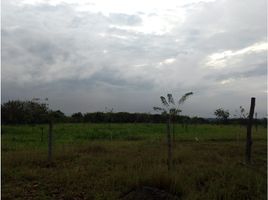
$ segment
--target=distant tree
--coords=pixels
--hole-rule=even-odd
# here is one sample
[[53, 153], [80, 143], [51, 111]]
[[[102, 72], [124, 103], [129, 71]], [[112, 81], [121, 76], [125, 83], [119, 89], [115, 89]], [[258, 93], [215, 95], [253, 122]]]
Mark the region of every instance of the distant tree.
[[205, 119], [197, 116], [195, 116], [190, 119], [191, 123], [195, 124], [193, 125], [208, 123]]
[[9, 101], [1, 105], [1, 123], [3, 124], [16, 123], [16, 124], [26, 120], [24, 113], [24, 109], [23, 104], [21, 101]]
[[55, 111], [49, 111], [49, 115], [50, 119], [54, 120], [52, 121], [55, 122], [64, 122], [66, 117], [64, 113], [59, 110]]
[[73, 122], [83, 122], [83, 114], [80, 112], [76, 113], [75, 113], [71, 115], [71, 118]]
[[110, 127], [110, 124], [112, 121], [113, 108], [109, 109], [108, 107], [105, 107], [106, 120], [109, 124]]
[[85, 122], [89, 122], [98, 123], [105, 122], [105, 113], [101, 112], [96, 112], [92, 113], [88, 113], [84, 114], [84, 118]]
[[248, 114], [243, 107], [244, 106], [239, 106], [239, 111], [237, 110], [235, 110], [234, 118], [235, 118], [233, 121], [239, 124], [241, 128], [242, 125], [246, 125]]
[[241, 105], [239, 108], [240, 113], [239, 114], [239, 120], [240, 126], [245, 125], [247, 120], [248, 114], [248, 112], [247, 114], [245, 110]]
[[216, 110], [215, 111], [214, 113], [218, 120], [224, 122], [222, 123], [227, 123], [228, 121], [229, 116], [230, 114], [228, 110], [225, 110], [221, 108], [220, 108]]
[[240, 111], [240, 118], [246, 118], [248, 114], [245, 113], [245, 109], [241, 106], [239, 107]]
[[46, 104], [42, 104], [30, 101], [24, 101], [16, 100], [14, 101], [9, 101], [1, 105], [1, 112], [2, 116], [1, 120], [3, 124], [11, 124], [30, 123], [32, 124], [37, 123], [42, 123], [47, 122], [48, 116], [48, 109]]

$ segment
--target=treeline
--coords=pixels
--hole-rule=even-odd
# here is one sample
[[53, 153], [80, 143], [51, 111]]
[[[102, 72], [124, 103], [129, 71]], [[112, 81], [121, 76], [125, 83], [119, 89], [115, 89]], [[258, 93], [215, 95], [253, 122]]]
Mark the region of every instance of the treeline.
[[[79, 112], [80, 113], [76, 113], [71, 116], [71, 121], [74, 122], [84, 122], [103, 123], [101, 122], [108, 123], [165, 123], [167, 119], [165, 115], [157, 114], [137, 113], [120, 112], [114, 113], [105, 113], [101, 112], [87, 113], [83, 114]], [[205, 119], [197, 117], [191, 118], [187, 116], [176, 116], [176, 117], [175, 121], [179, 123], [189, 123], [194, 121], [196, 123], [208, 123]]]
[[[166, 122], [166, 116], [159, 114], [137, 113], [119, 112], [115, 113], [109, 112], [110, 113], [98, 112], [88, 113], [82, 114], [81, 112], [75, 113], [70, 116], [66, 116], [64, 113], [59, 110], [53, 111], [54, 110], [49, 110], [46, 104], [40, 104], [35, 102], [29, 101], [23, 101], [18, 100], [14, 101], [9, 101], [1, 105], [1, 120], [2, 124], [34, 124], [47, 123], [49, 120], [53, 120], [55, 122], [59, 122], [66, 123], [64, 122], [79, 123], [87, 122], [98, 123], [162, 123]], [[197, 117], [191, 118], [187, 116], [176, 116], [176, 122], [183, 123], [207, 123], [208, 121], [202, 118]]]
[[[9, 101], [1, 105], [1, 124], [35, 124], [48, 123], [48, 121], [53, 120], [53, 122], [68, 123], [129, 123], [165, 123], [167, 119], [165, 115], [159, 114], [138, 113], [118, 112], [117, 113], [109, 112], [108, 113], [100, 112], [86, 113], [84, 114], [80, 112], [72, 114], [71, 116], [67, 116], [59, 110], [54, 111], [49, 109], [46, 104], [42, 104], [30, 101], [21, 101], [18, 100], [14, 101]], [[175, 120], [176, 123], [191, 124], [204, 124], [208, 123], [213, 124], [221, 123], [222, 122], [215, 119], [206, 119], [198, 117], [176, 116]], [[234, 124], [246, 124], [247, 119], [229, 119], [227, 123]], [[267, 118], [255, 120], [256, 123], [261, 124], [267, 126]]]

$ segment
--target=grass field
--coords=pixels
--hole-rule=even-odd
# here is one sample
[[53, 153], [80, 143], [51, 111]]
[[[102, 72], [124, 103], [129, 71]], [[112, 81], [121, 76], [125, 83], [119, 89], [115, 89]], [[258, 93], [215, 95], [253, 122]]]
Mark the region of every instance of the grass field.
[[[177, 196], [181, 199], [236, 199], [267, 199], [267, 128], [259, 127], [257, 131], [253, 128], [253, 143], [252, 162], [250, 166], [244, 164], [245, 140], [246, 131], [244, 127], [235, 126], [199, 125], [190, 125], [187, 130], [180, 125], [176, 125], [176, 143], [174, 151], [174, 169], [168, 174], [166, 160], [167, 154], [165, 124], [56, 124], [53, 129], [53, 164], [48, 168], [47, 155], [47, 145], [48, 129], [47, 125], [25, 126], [2, 126], [2, 199], [113, 199], [119, 199], [130, 190], [143, 186], [151, 186], [165, 190]], [[41, 128], [44, 128], [43, 140]]]

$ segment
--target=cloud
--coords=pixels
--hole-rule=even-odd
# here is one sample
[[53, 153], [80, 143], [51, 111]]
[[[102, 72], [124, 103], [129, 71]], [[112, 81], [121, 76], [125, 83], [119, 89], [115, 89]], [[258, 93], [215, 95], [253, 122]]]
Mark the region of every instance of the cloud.
[[[59, 106], [67, 113], [86, 110], [91, 111], [97, 110], [109, 104], [117, 107], [117, 110], [148, 111], [159, 102], [159, 96], [171, 92], [178, 95], [194, 90], [197, 101], [193, 100], [189, 113], [207, 116], [212, 105], [223, 102], [226, 95], [233, 96], [233, 102], [225, 105], [231, 109], [235, 107], [245, 98], [251, 95], [248, 88], [262, 100], [266, 98], [266, 82], [265, 78], [267, 62], [266, 53], [267, 49], [266, 36], [266, 1], [252, 1], [248, 0], [241, 2], [228, 0], [224, 1], [159, 1], [151, 2], [137, 1], [129, 3], [122, 1], [109, 2], [105, 1], [70, 1], [60, 0], [54, 1], [34, 0], [20, 1], [13, 0], [3, 2], [2, 27], [2, 96], [4, 100], [15, 98], [23, 98], [44, 95], [54, 100], [50, 106]], [[259, 110], [266, 110], [266, 104], [259, 101]], [[66, 101], [66, 106], [60, 104]], [[91, 101], [89, 107], [87, 101]]]
[[207, 76], [210, 78], [213, 78], [220, 81], [230, 80], [241, 79], [241, 78], [244, 79], [254, 77], [266, 76], [267, 74], [267, 63], [263, 63], [257, 66], [253, 66], [252, 69], [251, 69], [247, 71], [233, 71], [228, 73], [211, 76]]
[[214, 53], [208, 56], [208, 60], [206, 64], [207, 66], [217, 68], [221, 68], [226, 67], [229, 60], [234, 59], [238, 57], [243, 57], [241, 58], [242, 60], [244, 56], [248, 56], [250, 54], [254, 53], [265, 52], [268, 50], [268, 46], [267, 42], [263, 42], [261, 43], [257, 43], [245, 48], [238, 50], [235, 51], [229, 50], [218, 53]]
[[137, 15], [129, 15], [121, 13], [111, 13], [109, 16], [109, 17], [111, 24], [127, 25], [131, 26], [132, 25], [138, 25], [142, 23], [142, 19]]

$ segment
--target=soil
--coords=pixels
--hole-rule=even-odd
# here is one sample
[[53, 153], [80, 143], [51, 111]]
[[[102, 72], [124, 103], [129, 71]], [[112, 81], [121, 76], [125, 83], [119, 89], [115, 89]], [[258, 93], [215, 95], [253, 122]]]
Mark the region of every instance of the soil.
[[160, 189], [146, 186], [132, 190], [126, 194], [121, 198], [119, 199], [124, 200], [180, 200], [180, 198], [165, 191]]

